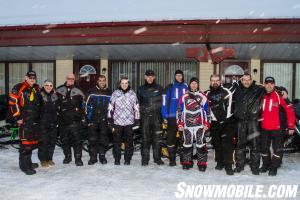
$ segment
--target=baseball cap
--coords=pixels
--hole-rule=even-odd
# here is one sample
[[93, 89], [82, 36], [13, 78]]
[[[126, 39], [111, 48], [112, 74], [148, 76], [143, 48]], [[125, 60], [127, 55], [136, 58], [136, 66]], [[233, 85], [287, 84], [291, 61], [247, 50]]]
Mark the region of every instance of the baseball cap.
[[271, 83], [275, 84], [275, 79], [273, 77], [269, 76], [270, 77], [266, 77], [264, 83], [267, 83], [265, 84], [270, 83]]
[[28, 77], [36, 77], [36, 72], [31, 70], [27, 72], [26, 75]]
[[155, 74], [153, 70], [146, 70], [145, 75], [148, 76], [155, 76]]

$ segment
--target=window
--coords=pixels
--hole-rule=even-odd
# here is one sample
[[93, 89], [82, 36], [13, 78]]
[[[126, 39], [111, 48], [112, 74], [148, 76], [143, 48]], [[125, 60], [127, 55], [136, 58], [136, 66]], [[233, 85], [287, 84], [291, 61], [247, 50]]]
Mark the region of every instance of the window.
[[118, 84], [118, 82], [120, 79], [120, 78], [125, 76], [129, 78], [131, 88], [136, 91], [137, 89], [136, 81], [137, 73], [136, 75], [137, 63], [135, 62], [113, 62], [112, 65], [112, 70], [111, 87], [112, 89], [116, 89]]
[[0, 95], [3, 94], [5, 94], [5, 63], [0, 63]]
[[292, 95], [293, 89], [292, 87], [293, 83], [293, 63], [264, 63], [263, 68], [264, 72], [263, 75], [263, 79], [268, 76], [273, 76], [275, 79], [276, 85], [285, 87], [288, 91], [289, 95], [289, 98], [292, 99]]
[[29, 64], [27, 63], [9, 63], [9, 91], [11, 91], [15, 84], [19, 83], [24, 81], [24, 78], [29, 68]]
[[96, 69], [91, 65], [85, 65], [83, 66], [82, 66], [79, 72], [80, 75], [84, 75], [87, 74], [85, 75], [93, 74], [97, 74]]
[[41, 86], [43, 86], [43, 84], [45, 80], [49, 80], [53, 82], [54, 80], [54, 64], [50, 62], [48, 63], [44, 62], [46, 63], [32, 63], [32, 70], [36, 72], [37, 74], [37, 82], [35, 82]]
[[162, 86], [165, 86], [169, 84], [174, 82], [175, 77], [174, 76], [175, 71], [178, 69], [182, 70], [184, 74], [184, 79], [186, 83], [189, 83], [189, 80], [193, 77], [198, 77], [199, 75], [199, 68], [197, 62], [170, 62], [169, 65], [169, 72], [166, 78], [166, 82], [167, 84]]
[[141, 62], [140, 65], [140, 74], [139, 85], [142, 85], [144, 82], [144, 74], [146, 70], [151, 69], [155, 72], [156, 76], [156, 82], [162, 86], [165, 87], [169, 84], [174, 82], [174, 75], [175, 71], [179, 69], [183, 71], [185, 80], [187, 82], [193, 77], [198, 77], [198, 70], [197, 63], [195, 62]]
[[198, 77], [198, 66], [197, 62], [154, 62], [144, 61], [142, 62], [112, 62], [111, 69], [112, 73], [112, 77], [110, 83], [113, 89], [115, 89], [118, 81], [122, 76], [127, 76], [131, 83], [131, 87], [136, 91], [138, 87], [144, 84], [144, 74], [146, 70], [151, 69], [155, 72], [156, 76], [156, 82], [164, 87], [165, 87], [169, 84], [174, 82], [174, 74], [177, 69], [183, 70], [184, 76], [187, 83], [191, 77]]

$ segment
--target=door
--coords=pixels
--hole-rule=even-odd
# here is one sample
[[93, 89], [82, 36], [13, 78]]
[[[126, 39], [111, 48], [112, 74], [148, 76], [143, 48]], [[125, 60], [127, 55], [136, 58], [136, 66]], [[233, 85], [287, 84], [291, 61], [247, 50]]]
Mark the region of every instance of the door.
[[225, 61], [221, 63], [221, 68], [220, 72], [221, 72], [222, 83], [225, 84], [232, 83], [232, 80], [235, 79], [237, 80], [242, 77], [244, 73], [249, 73], [250, 71], [248, 67], [248, 62], [230, 61]]
[[100, 74], [100, 61], [95, 61], [91, 60], [93, 61], [74, 61], [74, 70], [76, 82], [81, 90], [85, 93], [87, 93], [88, 90], [96, 85], [97, 79]]

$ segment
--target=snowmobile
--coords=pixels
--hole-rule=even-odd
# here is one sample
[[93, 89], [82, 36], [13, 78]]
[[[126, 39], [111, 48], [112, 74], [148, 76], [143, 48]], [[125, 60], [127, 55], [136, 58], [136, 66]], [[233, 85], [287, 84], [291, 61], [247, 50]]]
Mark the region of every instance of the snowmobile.
[[291, 153], [300, 152], [300, 101], [299, 99], [295, 99], [293, 102], [293, 105], [296, 117], [296, 122], [295, 133], [291, 136], [286, 136], [286, 139], [284, 143], [284, 152], [289, 153]]
[[17, 128], [16, 124], [10, 124], [5, 122], [7, 121], [3, 120], [1, 121], [0, 122], [0, 148], [6, 148], [5, 145], [10, 145], [14, 148], [19, 149], [19, 145], [20, 141], [18, 135], [18, 126]]
[[20, 141], [18, 135], [18, 128], [16, 124], [15, 124], [13, 120], [11, 120], [8, 110], [8, 99], [7, 95], [0, 95], [0, 148], [6, 148], [5, 145], [10, 145], [13, 147], [18, 149], [19, 147], [19, 143]]

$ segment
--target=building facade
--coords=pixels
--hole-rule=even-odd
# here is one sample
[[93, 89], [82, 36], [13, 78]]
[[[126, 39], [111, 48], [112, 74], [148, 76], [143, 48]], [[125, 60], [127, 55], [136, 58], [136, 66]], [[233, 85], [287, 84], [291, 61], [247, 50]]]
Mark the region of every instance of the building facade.
[[193, 76], [199, 77], [201, 90], [206, 90], [209, 85], [210, 74], [217, 73], [221, 74], [223, 83], [230, 82], [233, 76], [239, 76], [245, 71], [251, 73], [257, 82], [261, 82], [267, 76], [274, 76], [278, 85], [287, 87], [291, 99], [300, 98], [300, 19], [225, 19], [223, 20], [191, 20], [157, 21], [90, 23], [34, 25], [18, 26], [0, 26], [0, 83], [1, 93], [8, 93], [15, 83], [22, 81], [27, 70], [32, 69], [38, 73], [38, 83], [42, 84], [45, 79], [53, 80], [56, 86], [63, 84], [67, 73], [75, 73], [78, 84], [85, 91], [94, 85], [98, 75], [103, 74], [108, 77], [108, 86], [114, 89], [118, 80], [122, 76], [128, 76], [134, 89], [144, 82], [144, 72], [148, 69], [152, 69], [157, 73], [157, 82], [164, 86], [173, 82], [175, 69], [183, 69], [187, 81]]

